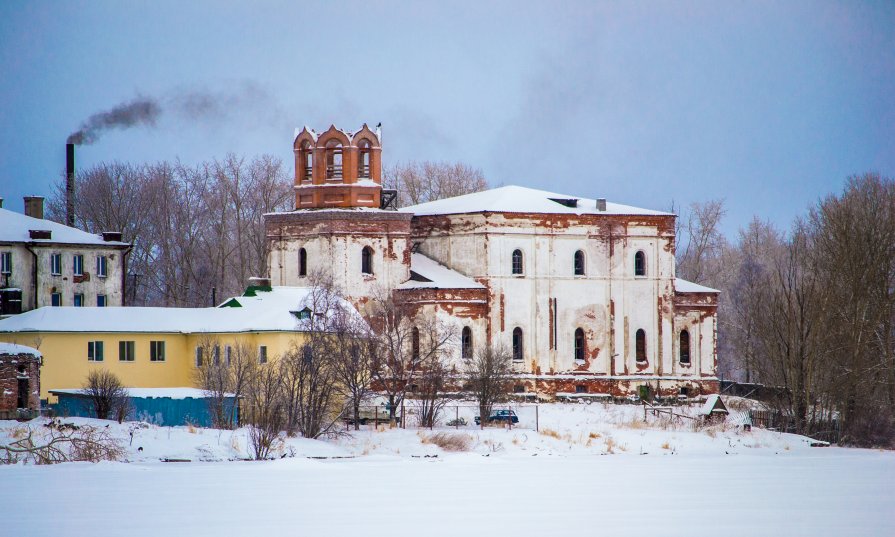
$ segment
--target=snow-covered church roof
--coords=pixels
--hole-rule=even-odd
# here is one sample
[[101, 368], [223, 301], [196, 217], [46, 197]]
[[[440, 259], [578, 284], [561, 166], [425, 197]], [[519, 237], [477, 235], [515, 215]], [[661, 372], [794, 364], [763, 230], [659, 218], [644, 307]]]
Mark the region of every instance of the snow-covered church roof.
[[412, 253], [411, 258], [411, 279], [399, 285], [397, 289], [417, 289], [422, 288], [445, 289], [484, 289], [483, 285], [468, 277], [445, 266], [419, 253]]
[[420, 215], [461, 214], [487, 212], [557, 214], [660, 215], [672, 215], [670, 213], [634, 207], [615, 203], [607, 202], [605, 211], [597, 208], [597, 200], [512, 185], [401, 208], [400, 211]]
[[[81, 244], [114, 246], [127, 246], [127, 243], [114, 241], [104, 241], [102, 235], [90, 233], [49, 220], [36, 218], [5, 209], [0, 209], [0, 242], [28, 242], [52, 244]], [[30, 230], [51, 231], [51, 239], [31, 239]]]

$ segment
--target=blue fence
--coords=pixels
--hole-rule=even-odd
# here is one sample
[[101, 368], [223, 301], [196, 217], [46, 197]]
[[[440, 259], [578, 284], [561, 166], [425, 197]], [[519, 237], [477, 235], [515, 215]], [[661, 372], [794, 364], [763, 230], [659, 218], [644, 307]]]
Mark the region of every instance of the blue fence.
[[[160, 397], [128, 397], [128, 420], [136, 420], [145, 421], [158, 425], [174, 426], [191, 424], [202, 427], [212, 427], [212, 419], [208, 407], [208, 399], [188, 397], [182, 398]], [[91, 404], [88, 398], [81, 394], [56, 393], [59, 402], [50, 406], [57, 416], [95, 417]], [[236, 398], [228, 398], [225, 404], [228, 412], [234, 408]], [[238, 421], [238, 411], [236, 415]]]

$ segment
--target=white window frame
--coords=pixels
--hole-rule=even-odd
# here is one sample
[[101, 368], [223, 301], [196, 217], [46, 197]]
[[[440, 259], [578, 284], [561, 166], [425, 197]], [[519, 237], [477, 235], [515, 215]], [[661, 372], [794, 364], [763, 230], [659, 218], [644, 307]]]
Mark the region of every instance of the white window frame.
[[0, 274], [8, 275], [12, 274], [12, 251], [5, 251], [0, 253]]
[[54, 253], [50, 255], [51, 275], [58, 276], [62, 274], [62, 253]]
[[97, 266], [96, 273], [97, 277], [103, 278], [107, 277], [107, 264], [108, 264], [106, 256], [97, 256], [96, 261], [97, 259]]
[[73, 275], [78, 276], [83, 276], [83, 254], [74, 254], [73, 257]]
[[[51, 306], [55, 306], [58, 307], [62, 306], [62, 294], [58, 292], [55, 292], [51, 293]], [[53, 305], [53, 299], [55, 298], [58, 297], [58, 304]]]

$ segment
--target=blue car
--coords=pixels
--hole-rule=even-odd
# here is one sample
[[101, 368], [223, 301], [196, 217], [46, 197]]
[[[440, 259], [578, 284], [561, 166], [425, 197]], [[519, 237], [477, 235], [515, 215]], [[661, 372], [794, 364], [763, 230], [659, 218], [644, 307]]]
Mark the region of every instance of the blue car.
[[[500, 423], [507, 423], [516, 424], [520, 421], [513, 410], [495, 410], [490, 415], [487, 422], [493, 423], [495, 422]], [[474, 418], [476, 425], [481, 425], [480, 415]]]

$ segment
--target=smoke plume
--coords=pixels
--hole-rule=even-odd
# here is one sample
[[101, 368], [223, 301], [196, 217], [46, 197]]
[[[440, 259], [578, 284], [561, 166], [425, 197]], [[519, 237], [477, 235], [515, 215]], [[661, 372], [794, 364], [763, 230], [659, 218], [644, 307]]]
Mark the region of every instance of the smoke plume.
[[155, 126], [157, 118], [162, 113], [162, 108], [156, 100], [151, 98], [138, 97], [129, 102], [118, 105], [109, 110], [97, 113], [91, 116], [83, 123], [79, 129], [68, 137], [67, 142], [77, 145], [88, 145], [96, 142], [105, 131], [112, 129], [125, 129], [140, 125]]
[[95, 113], [82, 123], [78, 130], [69, 135], [67, 142], [77, 145], [88, 145], [94, 143], [109, 130], [118, 129], [122, 130], [140, 126], [155, 127], [158, 120], [163, 114], [182, 120], [192, 122], [225, 119], [241, 111], [252, 116], [256, 121], [261, 117], [271, 114], [274, 118], [278, 113], [278, 108], [266, 91], [252, 83], [235, 84], [235, 86], [221, 92], [201, 91], [175, 91], [161, 98], [139, 96], [130, 101], [118, 105], [108, 110]]

